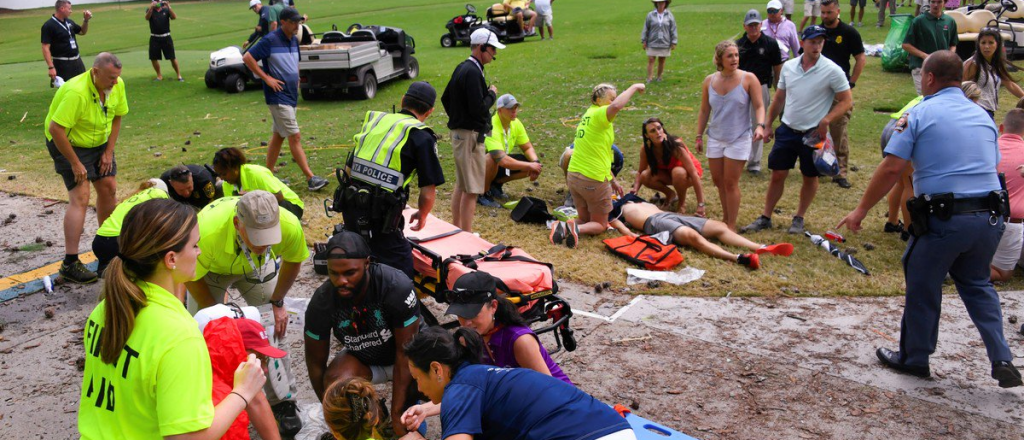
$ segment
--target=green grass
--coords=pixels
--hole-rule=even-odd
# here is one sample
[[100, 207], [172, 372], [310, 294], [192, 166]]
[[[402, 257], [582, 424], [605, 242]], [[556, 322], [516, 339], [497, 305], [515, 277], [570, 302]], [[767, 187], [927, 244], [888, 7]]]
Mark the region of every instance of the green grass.
[[[128, 194], [136, 183], [178, 163], [209, 163], [215, 150], [224, 146], [247, 146], [248, 154], [262, 162], [260, 143], [268, 138], [267, 113], [260, 90], [233, 95], [203, 87], [209, 51], [242, 42], [257, 19], [241, 1], [175, 2], [179, 19], [171, 24], [186, 83], [150, 81], [154, 74], [147, 60], [148, 28], [142, 17], [146, 2], [76, 6], [75, 19], [88, 7], [95, 15], [88, 35], [78, 39], [86, 55], [109, 49], [122, 57], [131, 111], [125, 119], [118, 150], [120, 194]], [[558, 155], [572, 138], [577, 118], [585, 109], [590, 88], [601, 81], [624, 87], [644, 79], [646, 60], [637, 38], [650, 3], [615, 0], [560, 0], [554, 7], [556, 39], [509, 45], [487, 69], [487, 78], [503, 92], [513, 92], [523, 105], [520, 114], [546, 168], [536, 188], [524, 182], [506, 185], [506, 193], [541, 197], [554, 206], [561, 204], [564, 183], [557, 168]], [[864, 233], [848, 238], [873, 276], [863, 277], [800, 237], [789, 236], [782, 230], [754, 234], [752, 239], [767, 242], [792, 241], [798, 249], [792, 258], [764, 258], [761, 271], [752, 272], [687, 250], [686, 263], [708, 271], [702, 280], [682, 287], [652, 289], [649, 293], [704, 295], [794, 294], [801, 295], [885, 295], [902, 293], [903, 283], [899, 260], [904, 244], [894, 236], [881, 233], [884, 206], [873, 209]], [[67, 197], [42, 144], [42, 122], [52, 94], [39, 51], [38, 32], [50, 9], [0, 15], [0, 78], [6, 86], [0, 93], [0, 140], [6, 160], [0, 167], [17, 174], [17, 180], [0, 179], [0, 190], [56, 198]], [[702, 78], [714, 70], [711, 59], [715, 43], [738, 35], [745, 10], [765, 4], [725, 0], [698, 0], [673, 4], [681, 45], [668, 62], [665, 82], [654, 84], [617, 118], [617, 144], [627, 152], [627, 167], [619, 182], [631, 185], [640, 147], [639, 122], [651, 116], [659, 116], [673, 134], [693, 139]], [[854, 93], [855, 110], [850, 129], [853, 190], [844, 190], [824, 181], [807, 218], [808, 229], [821, 234], [855, 206], [879, 160], [878, 136], [889, 112], [899, 108], [915, 94], [909, 75], [881, 72], [879, 58], [870, 58]], [[303, 0], [300, 10], [310, 16], [313, 32], [322, 32], [335, 23], [341, 29], [354, 22], [400, 26], [417, 39], [421, 78], [442, 90], [454, 66], [468, 55], [468, 48], [442, 49], [438, 42], [447, 20], [463, 11], [463, 1], [389, 0], [366, 2]], [[488, 240], [523, 246], [540, 260], [556, 262], [558, 277], [591, 284], [607, 280], [622, 286], [627, 266], [604, 250], [600, 240], [586, 237], [578, 250], [549, 246], [542, 228], [512, 223], [507, 211], [479, 208], [475, 228]], [[343, 160], [364, 113], [397, 105], [409, 81], [384, 84], [373, 101], [300, 102], [298, 115], [311, 165], [316, 173], [326, 175]], [[449, 182], [440, 188], [435, 214], [447, 220], [454, 173], [443, 108], [439, 107], [428, 121], [442, 137], [439, 149]], [[744, 176], [741, 183], [742, 197], [740, 224], [753, 220], [763, 207], [767, 179]], [[310, 194], [298, 182], [295, 187], [307, 203], [307, 239], [320, 241], [332, 223], [321, 213], [321, 200], [330, 193]], [[786, 226], [796, 208], [799, 177], [794, 172], [775, 218], [778, 226]], [[874, 29], [874, 8], [868, 7], [867, 27], [859, 28], [866, 43], [882, 43], [888, 28]], [[709, 217], [721, 217], [717, 192], [707, 174], [704, 179]], [[279, 173], [296, 183], [303, 178], [291, 162]], [[871, 252], [860, 247], [868, 241], [877, 247]], [[1003, 114], [1013, 100], [1006, 94]], [[475, 3], [482, 15], [485, 3]]]

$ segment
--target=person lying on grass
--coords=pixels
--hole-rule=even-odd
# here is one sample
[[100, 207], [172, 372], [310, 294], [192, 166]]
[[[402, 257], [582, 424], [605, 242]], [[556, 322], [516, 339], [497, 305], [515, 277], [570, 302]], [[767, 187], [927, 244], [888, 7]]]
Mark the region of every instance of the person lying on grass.
[[[664, 232], [671, 234], [674, 244], [691, 247], [711, 257], [734, 262], [754, 270], [760, 267], [759, 255], [766, 253], [782, 256], [790, 256], [793, 251], [793, 245], [788, 243], [766, 245], [753, 242], [729, 229], [724, 222], [664, 211], [634, 194], [628, 194], [613, 203], [613, 209], [609, 216], [609, 224], [623, 235], [638, 236], [629, 227], [640, 230], [647, 235], [653, 235]], [[712, 243], [707, 239], [715, 239], [726, 245], [745, 248], [754, 252], [745, 254], [733, 254]]]

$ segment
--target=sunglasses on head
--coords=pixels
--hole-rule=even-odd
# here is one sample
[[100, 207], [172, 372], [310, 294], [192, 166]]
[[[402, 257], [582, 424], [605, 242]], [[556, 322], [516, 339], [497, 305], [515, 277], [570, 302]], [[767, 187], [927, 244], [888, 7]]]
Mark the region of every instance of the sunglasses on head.
[[448, 303], [476, 303], [477, 298], [483, 296], [486, 301], [492, 299], [494, 293], [490, 291], [484, 290], [456, 289], [447, 291], [445, 295]]
[[187, 169], [182, 169], [184, 170], [179, 170], [172, 173], [171, 176], [173, 178], [178, 179], [182, 178], [191, 174], [191, 171]]

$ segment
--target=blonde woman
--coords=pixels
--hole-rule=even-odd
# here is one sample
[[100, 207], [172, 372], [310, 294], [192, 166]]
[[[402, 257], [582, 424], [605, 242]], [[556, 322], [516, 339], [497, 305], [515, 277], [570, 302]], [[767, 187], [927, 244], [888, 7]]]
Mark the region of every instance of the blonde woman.
[[[751, 149], [751, 142], [764, 139], [765, 111], [760, 83], [756, 75], [739, 69], [739, 52], [735, 42], [727, 40], [719, 43], [715, 49], [714, 62], [717, 72], [707, 76], [703, 82], [701, 104], [698, 119], [698, 133], [696, 137], [696, 148], [699, 153], [704, 147], [703, 137], [706, 128], [708, 137], [707, 154], [713, 182], [718, 189], [723, 213], [723, 221], [730, 230], [736, 231], [740, 201], [739, 179]], [[750, 121], [751, 107], [757, 122], [752, 131]]]

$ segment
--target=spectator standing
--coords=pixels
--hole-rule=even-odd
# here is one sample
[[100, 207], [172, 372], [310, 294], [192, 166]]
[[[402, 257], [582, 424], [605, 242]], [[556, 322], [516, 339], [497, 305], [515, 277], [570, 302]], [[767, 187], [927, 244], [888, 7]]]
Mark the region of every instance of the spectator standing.
[[[327, 180], [315, 175], [309, 167], [305, 153], [301, 145], [301, 136], [296, 116], [299, 82], [298, 68], [299, 52], [299, 44], [296, 34], [303, 18], [294, 8], [284, 8], [280, 15], [281, 28], [271, 32], [250, 49], [243, 57], [245, 64], [254, 74], [262, 79], [266, 103], [272, 116], [272, 135], [267, 148], [266, 167], [273, 171], [277, 162], [283, 142], [287, 138], [293, 160], [307, 179], [307, 186], [310, 191], [318, 191], [328, 184]], [[262, 69], [258, 62], [262, 62], [267, 69]], [[271, 14], [270, 21], [276, 21]]]
[[1005, 88], [1018, 98], [1024, 97], [1024, 90], [1016, 82], [1009, 72], [1010, 63], [1006, 60], [1001, 31], [987, 27], [979, 32], [977, 43], [978, 48], [972, 57], [964, 61], [964, 79], [974, 81], [980, 89], [981, 95], [977, 102], [994, 119], [994, 114], [998, 107], [998, 94], [1000, 86]]
[[[761, 88], [762, 101], [766, 109], [771, 103], [771, 96], [769, 92], [769, 87], [777, 87], [783, 63], [782, 58], [782, 52], [779, 45], [775, 39], [763, 33], [760, 14], [757, 10], [751, 9], [744, 16], [744, 26], [745, 34], [736, 41], [739, 53], [739, 69], [744, 71], [753, 73], [758, 78]], [[756, 175], [761, 173], [764, 140], [752, 138], [750, 154], [747, 160], [746, 169], [751, 173]], [[757, 116], [752, 110], [750, 114], [751, 127], [764, 120], [757, 120]], [[800, 51], [794, 47], [794, 52]]]
[[[803, 54], [787, 62], [782, 69], [777, 90], [768, 113], [766, 142], [770, 142], [773, 137], [777, 138], [769, 156], [768, 165], [772, 172], [762, 215], [751, 224], [743, 228], [741, 232], [753, 232], [772, 228], [771, 217], [776, 205], [783, 195], [786, 177], [798, 161], [803, 178], [798, 208], [788, 232], [792, 234], [804, 233], [804, 216], [817, 191], [819, 174], [814, 164], [813, 149], [804, 143], [803, 137], [814, 132], [822, 139], [826, 136], [830, 123], [848, 110], [853, 103], [848, 82], [840, 67], [830, 60], [821, 56], [826, 34], [825, 27], [814, 25], [806, 28], [802, 35]], [[781, 115], [782, 122], [776, 131], [772, 131], [774, 120]], [[832, 105], [837, 96], [839, 103]]]
[[912, 21], [901, 48], [909, 53], [909, 62], [916, 92], [921, 96], [921, 71], [924, 60], [930, 53], [941, 50], [954, 50], [958, 43], [958, 31], [955, 21], [944, 13], [945, 2], [941, 0], [928, 0], [928, 13], [917, 15]]
[[1001, 190], [997, 170], [999, 151], [996, 126], [983, 110], [967, 99], [961, 91], [962, 62], [955, 52], [943, 50], [930, 54], [922, 65], [921, 85], [925, 100], [913, 108], [899, 120], [885, 150], [888, 154], [876, 170], [857, 207], [838, 223], [856, 233], [869, 210], [889, 191], [909, 162], [914, 165], [914, 190], [917, 197], [909, 202], [914, 231], [903, 257], [906, 285], [906, 304], [901, 324], [899, 349], [877, 348], [876, 355], [882, 364], [899, 372], [919, 377], [930, 377], [930, 356], [937, 348], [943, 281], [949, 274], [985, 346], [991, 366], [991, 376], [1004, 388], [1022, 386], [1021, 374], [1012, 363], [1014, 357], [1004, 336], [1000, 297], [991, 284], [989, 266], [1005, 228], [1006, 192]]
[[[822, 55], [835, 63], [843, 70], [852, 91], [865, 65], [866, 59], [864, 48], [860, 34], [852, 25], [843, 22], [839, 19], [840, 7], [837, 0], [821, 0], [822, 23], [826, 31], [825, 43]], [[849, 142], [847, 129], [853, 110], [852, 104], [847, 111], [832, 121], [829, 128], [833, 141], [840, 170], [839, 174], [831, 179], [841, 188], [847, 189], [851, 187], [848, 178]], [[854, 59], [851, 75], [850, 57]], [[838, 105], [838, 101], [834, 101], [833, 106]]]
[[881, 28], [885, 22], [886, 12], [885, 12], [888, 7], [889, 11], [889, 16], [896, 14], [897, 8], [897, 0], [879, 0], [877, 5], [879, 9], [878, 14], [878, 19], [876, 25], [877, 28]]
[[58, 0], [55, 4], [55, 13], [43, 25], [41, 29], [41, 41], [43, 58], [48, 67], [48, 73], [52, 85], [58, 76], [62, 80], [55, 85], [57, 86], [86, 71], [84, 63], [81, 58], [77, 40], [75, 35], [86, 35], [92, 14], [89, 10], [84, 11], [82, 25], [78, 25], [70, 17], [72, 13], [72, 6], [69, 0]]
[[782, 4], [780, 8], [784, 14], [787, 20], [792, 21], [793, 12], [795, 8], [794, 5], [794, 0], [781, 0], [781, 4]]
[[[851, 7], [850, 20], [850, 26], [856, 26], [863, 27], [863, 18], [867, 1], [868, 0], [850, 0]], [[857, 10], [858, 6], [860, 7], [859, 16], [857, 14]], [[881, 11], [882, 9], [881, 5], [878, 5]], [[824, 22], [824, 16], [823, 18], [823, 24]], [[883, 15], [884, 18], [884, 12]]]
[[121, 127], [121, 118], [129, 112], [124, 82], [120, 77], [122, 65], [116, 56], [105, 52], [97, 55], [89, 72], [72, 78], [57, 91], [50, 105], [44, 124], [47, 150], [54, 163], [54, 169], [61, 177], [68, 192], [69, 204], [63, 219], [65, 246], [65, 256], [59, 272], [65, 280], [78, 283], [91, 283], [97, 280], [97, 274], [89, 270], [78, 260], [79, 247], [90, 197], [89, 181], [97, 192], [96, 211], [98, 224], [102, 224], [116, 207], [116, 164], [115, 149]]
[[[647, 83], [653, 80], [661, 81], [665, 62], [677, 45], [678, 38], [676, 22], [672, 13], [667, 10], [670, 0], [652, 0], [656, 8], [647, 14], [641, 36], [641, 43], [648, 57], [647, 72]], [[653, 67], [656, 60], [658, 67], [656, 80], [653, 76]]]
[[998, 172], [1004, 174], [1009, 200], [1010, 214], [1004, 231], [991, 262], [991, 281], [1009, 281], [1021, 257], [1022, 243], [1024, 243], [1024, 179], [1018, 170], [1024, 160], [1024, 110], [1014, 108], [1009, 111], [1000, 127], [1001, 135], [998, 139], [1000, 158], [997, 168]]
[[180, 73], [179, 65], [175, 55], [174, 47], [170, 29], [170, 21], [178, 18], [167, 0], [154, 0], [147, 9], [145, 17], [150, 27], [149, 58], [157, 75], [156, 80], [160, 82], [163, 78], [159, 61], [161, 57], [171, 62], [180, 83], [184, 81]]
[[553, 40], [553, 13], [552, 6], [555, 0], [535, 0], [534, 3], [535, 10], [539, 24], [537, 28], [540, 34], [541, 40], [545, 39], [544, 34], [545, 26], [547, 30], [549, 38]]
[[495, 59], [497, 50], [506, 47], [499, 42], [496, 34], [485, 26], [474, 31], [470, 36], [471, 56], [456, 67], [441, 97], [442, 104], [449, 117], [448, 126], [451, 138], [456, 172], [456, 183], [452, 196], [452, 224], [465, 231], [471, 232], [478, 197], [486, 191], [486, 155], [485, 139], [492, 129], [489, 109], [495, 102], [497, 89], [495, 85], [487, 86], [483, 67]]
[[805, 29], [809, 19], [811, 25], [816, 25], [817, 19], [821, 16], [820, 9], [820, 0], [804, 0], [804, 15], [800, 27], [801, 33]]
[[261, 0], [250, 0], [249, 9], [258, 15], [258, 23], [253, 32], [246, 41], [242, 44], [242, 48], [245, 49], [250, 45], [270, 32], [270, 25], [269, 18], [270, 8], [263, 6]]
[[784, 16], [782, 10], [782, 3], [778, 0], [770, 0], [767, 6], [767, 20], [761, 23], [761, 29], [764, 34], [776, 40], [779, 45], [781, 56], [781, 61], [785, 62], [792, 56], [797, 56], [800, 48], [799, 35], [794, 22]]

